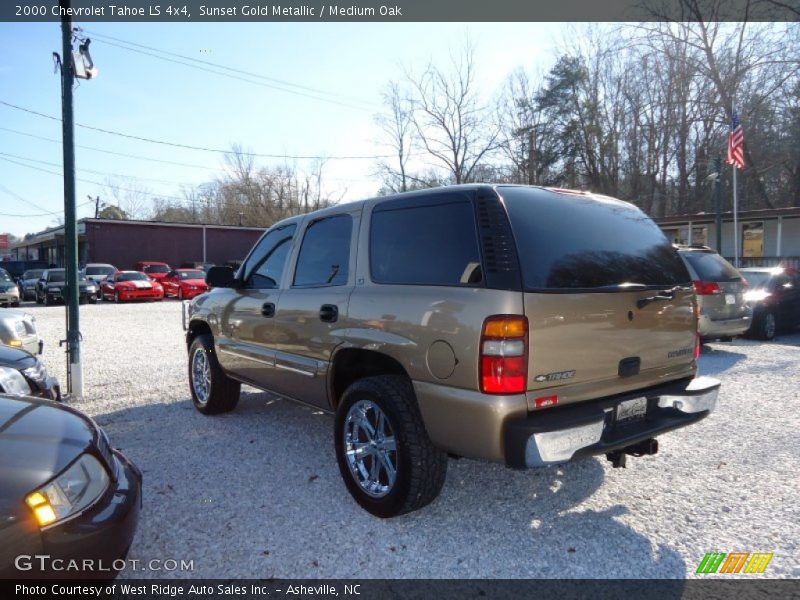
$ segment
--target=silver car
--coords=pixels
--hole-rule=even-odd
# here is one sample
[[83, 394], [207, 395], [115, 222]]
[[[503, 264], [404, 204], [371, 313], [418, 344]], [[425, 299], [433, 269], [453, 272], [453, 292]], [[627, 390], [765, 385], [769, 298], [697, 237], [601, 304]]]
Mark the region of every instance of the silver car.
[[43, 344], [36, 327], [35, 322], [35, 318], [30, 314], [22, 310], [10, 309], [0, 309], [0, 343], [9, 346], [21, 349], [35, 355], [41, 353]]
[[0, 306], [19, 306], [20, 300], [19, 288], [9, 273], [4, 269], [0, 268]]
[[744, 296], [747, 289], [746, 281], [737, 269], [715, 251], [705, 246], [679, 246], [678, 251], [692, 277], [700, 312], [698, 326], [698, 331], [703, 341], [720, 340], [727, 340], [745, 333], [751, 326], [753, 311]]

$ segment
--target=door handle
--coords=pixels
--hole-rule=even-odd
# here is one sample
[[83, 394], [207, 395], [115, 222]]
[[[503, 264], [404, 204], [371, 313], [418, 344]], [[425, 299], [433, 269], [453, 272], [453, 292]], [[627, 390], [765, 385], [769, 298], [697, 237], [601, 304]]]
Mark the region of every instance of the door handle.
[[329, 304], [325, 304], [321, 306], [319, 314], [320, 320], [324, 322], [328, 322], [332, 323], [338, 321], [338, 306]]
[[274, 317], [275, 313], [275, 303], [267, 302], [262, 305], [261, 312], [262, 316], [269, 318]]

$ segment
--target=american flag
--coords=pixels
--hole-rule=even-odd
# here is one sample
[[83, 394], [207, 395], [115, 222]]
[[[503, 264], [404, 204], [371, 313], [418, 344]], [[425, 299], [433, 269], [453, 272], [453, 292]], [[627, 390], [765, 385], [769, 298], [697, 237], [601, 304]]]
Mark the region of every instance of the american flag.
[[744, 160], [743, 155], [744, 139], [743, 130], [737, 114], [734, 110], [732, 117], [731, 128], [728, 140], [728, 145], [727, 162], [737, 168], [744, 169]]

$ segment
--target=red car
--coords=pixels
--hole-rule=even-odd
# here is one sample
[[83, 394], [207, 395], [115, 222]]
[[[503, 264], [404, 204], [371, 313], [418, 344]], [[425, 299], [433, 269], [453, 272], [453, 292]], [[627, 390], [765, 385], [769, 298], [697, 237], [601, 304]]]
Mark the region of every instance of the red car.
[[105, 279], [100, 287], [103, 300], [112, 300], [116, 303], [133, 300], [154, 300], [161, 301], [164, 297], [164, 290], [160, 283], [152, 279], [142, 272], [136, 271], [118, 271]]
[[174, 297], [180, 300], [189, 299], [208, 291], [208, 286], [205, 280], [205, 274], [202, 270], [196, 269], [181, 268], [169, 272], [160, 282], [164, 289], [164, 293], [165, 297]]
[[139, 261], [134, 266], [134, 271], [139, 271], [144, 273], [153, 279], [160, 281], [165, 278], [167, 274], [171, 272], [171, 267], [166, 262], [152, 261]]

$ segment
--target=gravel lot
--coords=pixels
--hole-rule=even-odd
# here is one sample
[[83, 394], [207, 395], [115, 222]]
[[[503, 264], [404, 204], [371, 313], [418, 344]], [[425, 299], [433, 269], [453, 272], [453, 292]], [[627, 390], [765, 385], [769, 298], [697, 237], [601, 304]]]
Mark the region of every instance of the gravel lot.
[[[326, 577], [452, 578], [603, 577], [690, 578], [705, 552], [762, 551], [776, 553], [766, 572], [773, 577], [800, 577], [800, 485], [795, 468], [800, 461], [798, 394], [800, 387], [800, 333], [785, 335], [769, 345], [743, 340], [708, 346], [701, 360], [701, 372], [723, 380], [719, 411], [698, 425], [662, 436], [659, 455], [629, 460], [627, 470], [615, 470], [601, 457], [543, 470], [511, 471], [502, 466], [466, 460], [450, 460], [447, 482], [440, 498], [422, 511], [385, 522], [360, 509], [345, 490], [334, 459], [332, 418], [246, 387], [237, 411], [220, 417], [204, 417], [193, 409], [189, 396], [179, 302], [153, 304], [84, 306], [81, 310], [87, 398], [76, 405], [95, 417], [112, 439], [144, 471], [144, 508], [130, 557], [144, 561], [156, 558], [194, 559], [194, 572], [174, 574], [197, 577]], [[64, 308], [29, 305], [45, 340], [45, 362], [64, 384], [64, 355], [57, 342], [64, 337]]]

